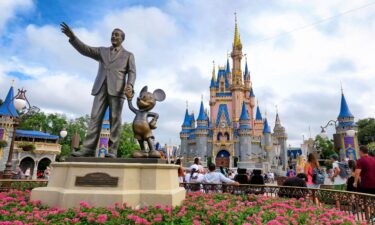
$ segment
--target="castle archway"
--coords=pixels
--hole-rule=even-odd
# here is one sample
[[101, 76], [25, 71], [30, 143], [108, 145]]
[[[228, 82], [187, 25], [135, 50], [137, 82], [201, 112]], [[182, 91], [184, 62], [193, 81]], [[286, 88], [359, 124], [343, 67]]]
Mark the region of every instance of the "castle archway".
[[47, 167], [48, 166], [50, 165], [51, 161], [49, 158], [44, 158], [40, 160], [38, 164], [37, 173], [37, 178], [42, 178], [45, 170]]
[[31, 178], [34, 172], [34, 170], [35, 162], [33, 158], [29, 157], [26, 157], [21, 160], [19, 165], [22, 171], [25, 173], [28, 168], [30, 168], [30, 174], [29, 178]]
[[226, 150], [221, 150], [217, 153], [215, 163], [217, 167], [223, 166], [221, 167], [229, 168], [230, 162], [230, 153]]

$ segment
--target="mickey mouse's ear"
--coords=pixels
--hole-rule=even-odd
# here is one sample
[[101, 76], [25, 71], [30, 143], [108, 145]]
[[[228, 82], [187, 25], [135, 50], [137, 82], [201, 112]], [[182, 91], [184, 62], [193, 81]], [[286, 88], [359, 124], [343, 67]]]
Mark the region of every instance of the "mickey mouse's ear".
[[156, 101], [164, 101], [166, 97], [166, 96], [165, 92], [161, 89], [158, 89], [153, 92], [153, 96]]
[[141, 89], [140, 95], [141, 94], [148, 91], [148, 89], [147, 85], [145, 86]]

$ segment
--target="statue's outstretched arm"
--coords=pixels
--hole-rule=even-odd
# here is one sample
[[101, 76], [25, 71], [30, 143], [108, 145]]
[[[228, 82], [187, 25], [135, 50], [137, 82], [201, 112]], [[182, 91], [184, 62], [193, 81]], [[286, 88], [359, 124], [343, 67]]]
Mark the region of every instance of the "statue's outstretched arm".
[[99, 61], [101, 59], [100, 52], [100, 48], [96, 47], [92, 47], [87, 45], [82, 42], [77, 38], [72, 30], [66, 23], [62, 22], [60, 26], [61, 26], [61, 30], [68, 38], [69, 36], [69, 41], [77, 51], [84, 55]]

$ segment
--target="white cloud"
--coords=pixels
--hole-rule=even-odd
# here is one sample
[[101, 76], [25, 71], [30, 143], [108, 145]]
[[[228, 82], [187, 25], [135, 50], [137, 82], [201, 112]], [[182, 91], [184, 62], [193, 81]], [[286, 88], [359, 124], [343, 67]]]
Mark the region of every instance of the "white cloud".
[[[218, 66], [226, 63], [226, 54], [231, 48], [233, 36], [233, 12], [237, 10], [239, 27], [244, 53], [247, 53], [249, 67], [256, 97], [260, 100], [263, 112], [267, 108], [270, 125], [274, 123], [274, 105], [278, 105], [281, 119], [289, 134], [290, 141], [294, 146], [300, 142], [302, 133], [307, 133], [310, 125], [313, 135], [319, 132], [319, 127], [329, 120], [337, 118], [340, 101], [340, 81], [342, 81], [349, 106], [353, 114], [358, 118], [369, 117], [375, 115], [374, 94], [375, 66], [373, 62], [375, 51], [373, 40], [375, 33], [374, 6], [364, 8], [301, 30], [296, 29], [367, 4], [367, 1], [316, 1], [312, 2], [300, 1], [279, 1], [270, 5], [253, 1], [170, 1], [162, 8], [139, 6], [115, 10], [91, 23], [80, 27], [73, 27], [74, 32], [87, 44], [95, 46], [101, 45], [108, 46], [112, 28], [119, 27], [126, 32], [125, 48], [134, 53], [137, 66], [136, 94], [144, 85], [148, 85], [150, 90], [161, 88], [167, 92], [167, 101], [159, 103], [154, 109], [160, 113], [159, 128], [154, 134], [164, 142], [177, 141], [185, 109], [185, 101], [189, 99], [189, 108], [197, 112], [199, 108], [200, 96], [204, 94], [207, 106], [213, 59]], [[21, 86], [27, 87], [34, 102], [50, 112], [54, 110], [78, 115], [90, 113], [92, 98], [89, 94], [97, 69], [97, 62], [82, 56], [73, 49], [57, 26], [38, 26], [30, 24], [25, 30], [13, 39], [12, 48], [19, 49], [21, 42], [23, 51], [9, 50], [10, 59], [0, 55], [0, 70], [1, 94], [5, 94], [8, 84], [8, 71], [19, 71], [29, 75], [34, 79], [19, 81]], [[131, 122], [133, 116], [125, 106], [124, 119]], [[337, 63], [340, 58], [347, 68], [356, 68], [351, 70], [340, 70]], [[338, 70], [328, 70], [334, 63]], [[276, 36], [294, 30], [287, 35]]]
[[0, 7], [1, 11], [0, 16], [0, 32], [1, 32], [9, 20], [13, 19], [16, 15], [17, 12], [28, 9], [32, 8], [33, 4], [32, 0], [3, 0], [1, 1], [0, 2]]

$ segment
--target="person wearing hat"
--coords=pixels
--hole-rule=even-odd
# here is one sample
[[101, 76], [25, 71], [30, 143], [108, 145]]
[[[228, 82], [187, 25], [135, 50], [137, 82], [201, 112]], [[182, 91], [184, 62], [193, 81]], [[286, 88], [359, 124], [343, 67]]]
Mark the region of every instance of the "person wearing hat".
[[338, 155], [336, 154], [332, 154], [330, 158], [332, 159], [333, 163], [332, 162], [333, 173], [331, 177], [331, 180], [334, 186], [334, 189], [337, 190], [345, 190], [346, 178], [341, 177], [340, 174], [340, 169], [338, 159]]

